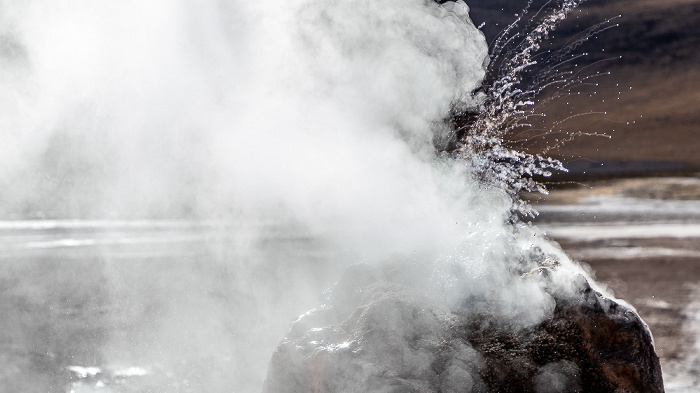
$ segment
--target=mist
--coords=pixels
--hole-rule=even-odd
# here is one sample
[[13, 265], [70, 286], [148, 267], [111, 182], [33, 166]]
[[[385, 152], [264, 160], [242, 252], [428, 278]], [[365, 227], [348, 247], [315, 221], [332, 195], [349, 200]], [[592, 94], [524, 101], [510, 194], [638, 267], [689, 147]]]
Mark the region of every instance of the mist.
[[514, 266], [535, 255], [569, 263], [567, 256], [533, 227], [510, 225], [512, 198], [500, 188], [477, 181], [468, 162], [438, 154], [433, 141], [448, 137], [450, 110], [478, 109], [482, 98], [474, 93], [484, 76], [488, 50], [484, 37], [469, 19], [429, 1], [205, 1], [195, 4], [183, 1], [35, 1], [0, 1], [0, 212], [5, 220], [154, 220], [193, 226], [205, 239], [194, 248], [179, 243], [165, 255], [137, 265], [108, 249], [98, 249], [110, 306], [105, 309], [108, 333], [100, 352], [104, 364], [116, 367], [140, 366], [169, 377], [157, 382], [178, 391], [260, 391], [270, 355], [295, 316], [316, 306], [347, 266], [359, 263], [421, 263], [431, 267], [423, 289], [450, 308], [465, 298], [483, 299], [473, 307], [488, 307], [526, 327], [551, 314], [553, 301], [537, 281], [515, 281]]

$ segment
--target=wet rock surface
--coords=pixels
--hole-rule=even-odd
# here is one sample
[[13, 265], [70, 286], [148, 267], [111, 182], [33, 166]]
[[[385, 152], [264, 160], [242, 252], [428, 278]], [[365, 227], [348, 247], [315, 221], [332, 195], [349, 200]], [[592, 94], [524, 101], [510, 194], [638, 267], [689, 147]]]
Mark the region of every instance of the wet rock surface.
[[555, 295], [556, 306], [550, 318], [530, 327], [516, 326], [489, 313], [454, 312], [440, 305], [417, 289], [388, 278], [381, 270], [359, 265], [351, 268], [333, 290], [326, 304], [303, 315], [294, 322], [287, 336], [277, 349], [270, 363], [264, 392], [510, 392], [664, 392], [661, 369], [646, 325], [630, 307], [607, 298], [592, 289], [582, 276], [577, 296]]

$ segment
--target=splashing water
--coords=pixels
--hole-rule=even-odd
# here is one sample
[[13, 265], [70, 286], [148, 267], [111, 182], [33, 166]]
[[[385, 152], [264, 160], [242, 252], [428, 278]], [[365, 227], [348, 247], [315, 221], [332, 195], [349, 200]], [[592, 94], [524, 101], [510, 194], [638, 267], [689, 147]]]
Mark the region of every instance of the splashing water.
[[[427, 290], [450, 307], [462, 307], [468, 297], [474, 310], [487, 307], [517, 325], [530, 326], [552, 313], [553, 301], [536, 281], [519, 279], [522, 274], [555, 262], [561, 264], [561, 281], [581, 270], [534, 228], [510, 221], [513, 208], [529, 212], [516, 198], [518, 191], [545, 190], [533, 177], [564, 169], [559, 161], [509, 148], [503, 138], [527, 122], [538, 95], [551, 86], [562, 89], [586, 79], [557, 70], [576, 43], [544, 60], [538, 52], [542, 41], [581, 1], [565, 1], [528, 31], [516, 31], [524, 14], [495, 42], [489, 69], [486, 40], [467, 17], [467, 5], [412, 1], [207, 1], [193, 5], [185, 1], [37, 1], [0, 3], [0, 136], [0, 187], [0, 209], [7, 220], [58, 219], [42, 229], [20, 220], [4, 227], [12, 241], [3, 242], [3, 261], [15, 265], [0, 277], [17, 304], [36, 313], [8, 328], [41, 354], [8, 344], [27, 367], [43, 376], [35, 385], [44, 390], [107, 391], [260, 391], [268, 359], [293, 316], [311, 308], [346, 266], [359, 262], [397, 262], [430, 265]], [[434, 143], [456, 133], [443, 119], [451, 113], [474, 114], [460, 130], [451, 155], [437, 153]], [[25, 370], [7, 370], [0, 382], [22, 391]], [[533, 67], [544, 63], [551, 71], [538, 78]], [[21, 257], [32, 261], [18, 267]], [[489, 85], [478, 91], [485, 77]]]
[[594, 35], [611, 28], [612, 18], [589, 28], [560, 48], [543, 50], [542, 46], [548, 43], [548, 39], [561, 22], [586, 0], [571, 0], [558, 2], [552, 5], [548, 2], [528, 18], [534, 4], [531, 0], [514, 21], [499, 34], [491, 45], [491, 59], [482, 91], [483, 101], [477, 113], [456, 113], [457, 139], [452, 154], [472, 163], [481, 181], [505, 189], [514, 199], [514, 209], [526, 215], [537, 215], [531, 206], [517, 197], [521, 191], [547, 193], [546, 187], [536, 177], [547, 178], [554, 172], [568, 172], [561, 161], [543, 155], [577, 136], [608, 136], [589, 132], [566, 132], [557, 127], [570, 118], [594, 113], [575, 114], [566, 119], [554, 121], [551, 128], [539, 131], [542, 137], [559, 133], [565, 134], [565, 138], [548, 141], [541, 154], [528, 153], [512, 147], [515, 132], [520, 135], [533, 126], [532, 120], [548, 116], [537, 109], [572, 92], [574, 88], [587, 84], [590, 80], [601, 76], [600, 72], [589, 71], [590, 66], [577, 69], [572, 63], [589, 54], [576, 52], [577, 48]]

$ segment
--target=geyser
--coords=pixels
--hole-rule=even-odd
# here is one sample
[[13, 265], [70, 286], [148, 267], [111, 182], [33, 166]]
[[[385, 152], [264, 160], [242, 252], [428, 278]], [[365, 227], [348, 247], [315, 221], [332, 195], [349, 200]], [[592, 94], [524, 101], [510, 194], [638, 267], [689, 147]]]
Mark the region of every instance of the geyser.
[[[439, 348], [453, 319], [487, 315], [506, 335], [536, 329], [558, 312], [559, 299], [577, 299], [589, 277], [537, 229], [513, 220], [513, 190], [494, 174], [521, 175], [523, 171], [485, 171], [495, 155], [475, 155], [497, 146], [490, 142], [471, 150], [463, 140], [459, 154], [438, 153], [438, 147], [455, 142], [449, 114], [483, 111], [489, 97], [476, 92], [485, 75], [489, 51], [483, 36], [467, 17], [468, 6], [460, 2], [443, 6], [432, 1], [306, 0], [252, 2], [236, 1], [140, 1], [39, 0], [23, 2], [0, 2], [0, 130], [3, 140], [0, 150], [0, 208], [6, 219], [102, 220], [58, 222], [57, 227], [70, 235], [87, 226], [109, 239], [123, 239], [136, 218], [167, 247], [137, 250], [96, 246], [99, 273], [100, 309], [102, 335], [89, 357], [64, 350], [49, 338], [41, 349], [54, 367], [103, 366], [110, 370], [138, 367], [147, 377], [126, 381], [127, 389], [169, 391], [261, 391], [269, 359], [293, 317], [323, 302], [321, 293], [339, 279], [344, 268], [361, 262], [375, 265], [344, 290], [333, 289], [319, 325], [296, 322], [297, 336], [316, 331], [338, 333], [341, 342], [308, 341], [315, 351], [356, 351], [359, 343], [387, 349], [351, 376], [375, 381], [371, 391], [391, 391], [391, 379], [376, 378], [386, 360], [399, 372], [429, 372], [428, 355], [337, 331], [347, 314], [372, 331], [372, 318], [389, 322], [386, 338], [397, 332], [413, 335], [417, 348]], [[445, 386], [479, 390], [482, 361], [467, 341], [451, 346], [461, 364], [443, 364]], [[540, 383], [577, 374], [572, 359], [545, 363], [534, 374]], [[293, 374], [307, 369], [294, 363], [274, 363], [270, 370]], [[47, 295], [29, 285], [22, 292], [28, 298]], [[47, 377], [47, 385], [60, 392], [60, 378]], [[122, 374], [111, 370], [112, 379], [116, 391]], [[205, 236], [197, 244], [181, 233]], [[50, 338], [66, 332], [49, 326]], [[372, 284], [367, 300], [357, 293]], [[267, 389], [272, 389], [277, 374], [269, 375]]]

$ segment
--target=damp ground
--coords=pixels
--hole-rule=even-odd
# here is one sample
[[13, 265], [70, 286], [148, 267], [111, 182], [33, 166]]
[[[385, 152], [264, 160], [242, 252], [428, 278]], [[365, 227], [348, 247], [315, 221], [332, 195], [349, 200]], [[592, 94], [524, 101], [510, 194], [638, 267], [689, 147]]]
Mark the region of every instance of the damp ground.
[[[206, 312], [243, 307], [241, 293], [248, 289], [227, 287], [230, 276], [251, 273], [239, 269], [245, 265], [245, 240], [225, 237], [226, 231], [212, 224], [165, 221], [130, 222], [108, 221], [42, 221], [0, 222], [0, 261], [3, 265], [0, 289], [0, 386], [14, 391], [81, 392], [132, 392], [149, 386], [173, 392], [201, 391], [211, 382], [230, 380], [232, 375], [221, 375], [221, 370], [241, 370], [241, 375], [255, 379], [250, 370], [264, 368], [265, 359], [249, 357], [242, 366], [233, 353], [247, 348], [229, 348], [226, 341], [195, 354], [189, 347], [198, 343], [180, 343], [188, 355], [182, 359], [151, 359], [138, 352], [159, 349], [159, 325], [165, 322], [195, 329], [198, 325], [172, 319], [173, 312], [158, 302], [158, 298], [176, 298], [181, 312], [206, 318]], [[603, 180], [560, 187], [534, 202], [541, 214], [534, 222], [578, 261], [588, 267], [599, 281], [617, 296], [633, 305], [650, 326], [663, 367], [668, 393], [694, 392], [700, 384], [700, 174], [692, 176]], [[338, 272], [318, 270], [330, 256], [309, 235], [274, 240], [285, 245], [257, 260], [269, 261], [269, 266], [255, 266], [248, 269], [269, 269], [271, 265], [287, 276], [315, 274], [321, 282]], [[251, 334], [247, 330], [261, 322], [232, 317], [213, 333]], [[305, 310], [304, 299], [287, 299], [282, 288], [267, 288], [278, 297], [273, 301], [293, 309], [285, 320]], [[198, 291], [197, 281], [207, 280], [206, 303], [187, 296]], [[162, 285], [168, 271], [182, 279], [178, 286]], [[281, 337], [287, 325], [268, 328], [266, 334]], [[223, 262], [241, 258], [237, 269]], [[253, 340], [239, 345], [253, 347], [260, 345]], [[193, 263], [203, 272], [193, 275]], [[305, 299], [311, 305], [317, 299]]]
[[534, 222], [563, 247], [572, 257], [590, 268], [596, 278], [618, 297], [632, 304], [648, 324], [654, 336], [656, 348], [661, 360], [667, 393], [695, 392], [700, 385], [700, 173], [688, 176], [620, 179], [573, 183], [553, 190], [548, 196], [532, 198], [541, 214]]

